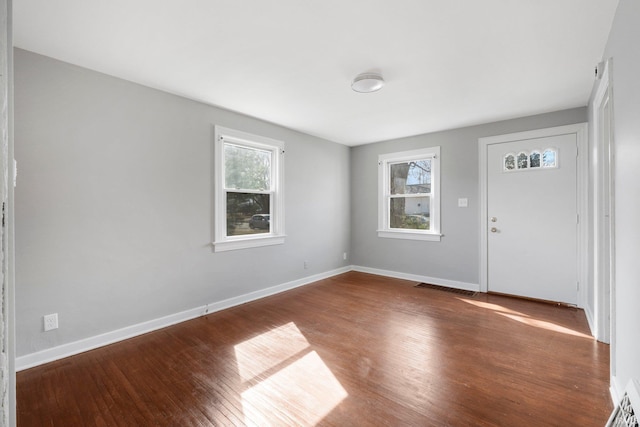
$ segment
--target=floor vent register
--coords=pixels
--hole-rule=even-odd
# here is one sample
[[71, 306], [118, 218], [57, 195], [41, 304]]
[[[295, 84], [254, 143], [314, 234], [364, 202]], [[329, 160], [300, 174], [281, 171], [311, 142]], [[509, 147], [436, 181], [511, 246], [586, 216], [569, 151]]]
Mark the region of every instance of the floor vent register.
[[639, 427], [640, 397], [640, 384], [635, 380], [631, 380], [628, 385], [622, 398], [614, 410], [609, 420], [606, 425], [608, 427]]
[[424, 283], [420, 283], [415, 286], [417, 288], [424, 288], [438, 290], [458, 294], [472, 297], [477, 295], [477, 292], [473, 291], [466, 290], [437, 285]]

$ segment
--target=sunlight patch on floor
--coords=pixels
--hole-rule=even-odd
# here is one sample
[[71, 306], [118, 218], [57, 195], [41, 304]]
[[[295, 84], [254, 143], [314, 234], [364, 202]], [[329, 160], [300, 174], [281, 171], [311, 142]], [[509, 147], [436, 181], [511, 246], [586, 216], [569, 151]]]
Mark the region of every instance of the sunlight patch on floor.
[[310, 345], [304, 336], [292, 321], [286, 324], [264, 333], [235, 346], [234, 348], [240, 375], [242, 381], [246, 381], [277, 367], [278, 365], [295, 356], [299, 353], [309, 348]]
[[495, 313], [521, 323], [531, 326], [551, 331], [565, 334], [583, 338], [593, 339], [592, 336], [546, 321], [536, 319], [526, 314], [506, 308], [497, 304], [490, 303], [479, 301], [470, 300], [462, 298], [458, 298], [459, 300], [478, 307], [494, 311]]
[[248, 387], [241, 395], [243, 410], [248, 425], [316, 425], [349, 395], [317, 353], [312, 350], [309, 343], [294, 323], [290, 322], [235, 346], [238, 369], [243, 382]]
[[470, 300], [465, 299], [461, 298], [457, 298], [460, 300], [478, 307], [488, 309], [495, 311], [506, 313], [511, 313], [519, 315], [527, 316], [521, 313], [504, 307], [499, 305], [480, 301]]
[[521, 323], [539, 328], [545, 329], [550, 331], [562, 333], [583, 338], [587, 338], [592, 339], [592, 337], [590, 336], [550, 322], [539, 320], [529, 317], [498, 312], [497, 314], [501, 315]]
[[[299, 414], [300, 418], [291, 421], [298, 425], [315, 425], [327, 415], [347, 397], [347, 393], [316, 352], [313, 351], [242, 393], [242, 402], [245, 413], [257, 411], [262, 418], [273, 414], [275, 408], [287, 408], [286, 414]], [[255, 421], [273, 423], [274, 419], [253, 420]]]

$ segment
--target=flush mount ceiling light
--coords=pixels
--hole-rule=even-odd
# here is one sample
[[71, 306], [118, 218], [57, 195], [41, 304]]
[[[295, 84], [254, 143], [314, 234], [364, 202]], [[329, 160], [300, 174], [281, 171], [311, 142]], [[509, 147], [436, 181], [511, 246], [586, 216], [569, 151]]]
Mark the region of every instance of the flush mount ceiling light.
[[367, 93], [374, 92], [380, 89], [384, 86], [384, 80], [380, 74], [372, 73], [364, 73], [355, 77], [353, 81], [351, 86], [354, 91], [361, 93]]

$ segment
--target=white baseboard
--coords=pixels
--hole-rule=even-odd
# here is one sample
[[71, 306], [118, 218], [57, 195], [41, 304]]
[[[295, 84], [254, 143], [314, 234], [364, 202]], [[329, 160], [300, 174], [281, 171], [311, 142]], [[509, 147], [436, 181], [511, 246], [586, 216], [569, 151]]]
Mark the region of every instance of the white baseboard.
[[166, 316], [80, 340], [15, 358], [16, 372], [67, 357], [130, 338], [208, 314], [276, 294], [344, 273], [352, 270], [352, 266], [348, 266], [299, 279], [279, 285], [220, 301], [215, 302]]
[[585, 314], [590, 330], [592, 336], [598, 338], [596, 333], [597, 333], [595, 325], [594, 318], [593, 314], [589, 305], [585, 305], [583, 309], [585, 313]]
[[612, 375], [610, 377], [610, 387], [609, 389], [612, 400], [614, 407], [618, 406], [620, 402], [621, 397], [623, 396], [623, 391], [622, 393], [618, 390], [616, 377]]
[[18, 357], [15, 359], [16, 371], [20, 371], [87, 351], [150, 332], [211, 313], [229, 308], [289, 290], [350, 271], [355, 271], [402, 279], [428, 283], [473, 291], [479, 291], [479, 285], [470, 283], [449, 280], [358, 266], [348, 266], [299, 279], [279, 285], [224, 300], [215, 302], [166, 316], [87, 338]]
[[460, 289], [478, 292], [480, 288], [479, 284], [470, 283], [445, 279], [431, 277], [411, 274], [397, 272], [360, 266], [352, 266], [352, 270], [355, 271], [373, 274], [383, 276], [426, 283]]

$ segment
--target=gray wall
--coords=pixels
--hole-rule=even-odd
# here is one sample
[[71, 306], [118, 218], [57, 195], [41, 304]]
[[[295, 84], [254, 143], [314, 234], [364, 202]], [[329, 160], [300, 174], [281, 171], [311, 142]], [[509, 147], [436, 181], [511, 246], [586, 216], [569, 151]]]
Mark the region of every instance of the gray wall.
[[616, 372], [613, 385], [621, 393], [631, 377], [640, 380], [640, 283], [640, 115], [640, 50], [637, 45], [640, 38], [640, 2], [636, 0], [620, 0], [603, 59], [613, 58], [612, 78], [614, 128], [613, 132], [615, 165], [615, 289], [614, 293], [616, 312], [615, 311], [616, 334], [613, 340], [612, 352], [615, 356]]
[[[111, 77], [22, 50], [15, 49], [15, 147], [20, 172], [16, 192], [16, 319], [18, 356], [53, 347], [225, 299], [345, 266], [342, 252], [350, 252], [349, 217], [349, 148], [247, 117]], [[284, 245], [218, 253], [212, 253], [212, 182], [213, 128], [216, 124], [285, 141], [286, 146], [285, 175], [287, 240]], [[42, 315], [58, 312], [60, 328], [43, 333]], [[309, 260], [309, 269], [303, 269], [303, 260]]]
[[[587, 121], [586, 107], [576, 109], [349, 148], [260, 121], [87, 70], [29, 52], [16, 49], [16, 155], [20, 168], [16, 195], [17, 353], [24, 355], [326, 271], [350, 264], [473, 284], [479, 281], [479, 225], [478, 138], [495, 135]], [[286, 231], [288, 236], [285, 245], [218, 253], [212, 253], [212, 168], [213, 126], [217, 124], [286, 141]], [[377, 159], [379, 154], [441, 145], [442, 242], [424, 242], [377, 238]], [[60, 329], [44, 333], [42, 329], [42, 315], [59, 312]], [[469, 198], [469, 208], [457, 208], [458, 197]], [[342, 259], [343, 251], [351, 254], [348, 262]], [[304, 270], [303, 261], [309, 260], [309, 270]]]
[[[351, 180], [352, 184], [351, 223], [353, 258], [354, 265], [436, 278], [477, 285], [479, 281], [479, 214], [479, 191], [478, 138], [523, 131], [584, 122], [588, 120], [586, 107], [575, 109], [429, 134], [356, 147], [352, 151]], [[433, 146], [441, 146], [441, 231], [444, 235], [440, 242], [426, 242], [381, 238], [377, 238], [377, 191], [378, 155]], [[457, 208], [458, 198], [468, 198], [469, 204], [467, 208]]]

